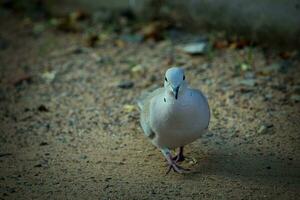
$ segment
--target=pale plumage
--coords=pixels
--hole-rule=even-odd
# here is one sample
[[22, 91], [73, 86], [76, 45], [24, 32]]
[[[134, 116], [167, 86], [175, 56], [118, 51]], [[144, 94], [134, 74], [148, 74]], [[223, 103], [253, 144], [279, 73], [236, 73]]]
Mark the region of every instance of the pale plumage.
[[[210, 118], [210, 112], [207, 100], [199, 90], [189, 88], [185, 80], [184, 70], [182, 68], [174, 67], [167, 70], [165, 78], [164, 87], [160, 88], [145, 96], [139, 101], [139, 106], [141, 110], [141, 125], [144, 132], [154, 145], [160, 149], [166, 158], [170, 166], [168, 172], [172, 169], [177, 172], [181, 173], [186, 171], [176, 164], [176, 162], [183, 159], [183, 146], [192, 142], [200, 137], [204, 133], [205, 133], [208, 127]], [[173, 149], [181, 146], [179, 154], [175, 158], [172, 156], [169, 149]]]

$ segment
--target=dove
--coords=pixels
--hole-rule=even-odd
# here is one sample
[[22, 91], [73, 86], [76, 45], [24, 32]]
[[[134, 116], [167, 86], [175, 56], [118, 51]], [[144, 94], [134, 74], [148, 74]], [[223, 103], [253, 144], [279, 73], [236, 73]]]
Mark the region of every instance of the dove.
[[[202, 136], [206, 132], [207, 132], [210, 119], [210, 110], [208, 102], [206, 98], [200, 90], [194, 89], [189, 86], [186, 79], [184, 69], [180, 67], [173, 67], [166, 70], [164, 81], [164, 87], [157, 89], [150, 93], [141, 97], [138, 101], [138, 105], [140, 109], [140, 123], [145, 135], [162, 153], [166, 159], [169, 166], [167, 174], [172, 170], [178, 173], [183, 173], [190, 171], [177, 164], [185, 159], [184, 154], [183, 155], [184, 146], [194, 141]], [[179, 152], [174, 158], [170, 151], [179, 147]]]

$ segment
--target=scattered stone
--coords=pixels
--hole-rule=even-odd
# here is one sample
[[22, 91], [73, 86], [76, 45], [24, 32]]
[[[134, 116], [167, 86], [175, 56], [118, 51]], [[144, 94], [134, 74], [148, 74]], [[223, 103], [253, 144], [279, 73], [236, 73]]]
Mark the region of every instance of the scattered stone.
[[260, 134], [264, 134], [268, 131], [267, 130], [266, 126], [263, 125], [259, 128], [258, 133]]
[[273, 96], [270, 92], [268, 95], [267, 93], [264, 97], [264, 100], [267, 101], [272, 99], [273, 97]]
[[0, 153], [0, 157], [12, 156], [11, 155], [13, 154], [9, 153]]
[[205, 41], [201, 42], [200, 42], [189, 44], [183, 47], [182, 50], [186, 53], [190, 54], [191, 55], [195, 55], [204, 54], [207, 50], [207, 42], [203, 42]]
[[92, 14], [91, 19], [92, 17], [92, 22], [95, 23], [111, 22], [112, 16], [112, 12], [108, 9], [106, 10], [97, 10]]
[[49, 112], [49, 109], [45, 106], [43, 104], [38, 107], [38, 111], [43, 112]]
[[32, 79], [32, 76], [30, 74], [22, 73], [24, 74], [20, 74], [20, 75], [15, 77], [11, 82], [14, 86], [16, 86], [20, 85], [24, 82], [26, 82], [30, 83]]
[[107, 177], [109, 178], [105, 178], [105, 180], [106, 182], [112, 179], [111, 177]]
[[123, 108], [124, 112], [129, 113], [130, 113], [136, 110], [136, 107], [133, 105], [132, 105], [127, 104], [123, 106]]
[[213, 133], [209, 133], [205, 135], [208, 139], [209, 138], [213, 136]]
[[270, 133], [269, 130], [269, 129], [273, 127], [273, 124], [263, 124], [263, 126], [262, 124], [258, 130], [258, 134], [263, 135], [269, 133]]
[[85, 43], [88, 47], [95, 47], [96, 44], [99, 39], [98, 35], [96, 34], [91, 34], [87, 35], [84, 39]]
[[33, 166], [36, 168], [42, 167], [42, 164], [37, 164]]
[[125, 35], [121, 35], [120, 38], [122, 40], [129, 43], [141, 43], [143, 40], [144, 39], [142, 35], [138, 34], [123, 34]]
[[88, 158], [87, 157], [86, 155], [82, 155], [81, 154], [80, 159], [84, 160]]
[[262, 75], [265, 75], [266, 76], [270, 75], [275, 72], [278, 72], [280, 70], [281, 66], [279, 63], [275, 63], [268, 66], [264, 67], [263, 67], [257, 71]]
[[293, 68], [293, 63], [289, 60], [283, 60], [280, 64], [280, 68], [279, 72], [286, 74], [290, 69], [292, 66]]
[[103, 58], [95, 53], [92, 53], [91, 56], [95, 61], [98, 65], [99, 64], [103, 63]]
[[56, 57], [59, 56], [64, 56], [70, 54], [75, 54], [86, 53], [90, 52], [89, 48], [85, 47], [76, 46], [72, 46], [70, 47], [65, 49], [53, 51], [54, 52], [50, 53], [50, 56]]
[[272, 89], [274, 89], [278, 90], [282, 92], [286, 92], [287, 90], [287, 89], [286, 85], [278, 84], [280, 85], [273, 85], [272, 86], [271, 85]]
[[124, 89], [129, 89], [133, 87], [134, 85], [135, 84], [131, 81], [123, 81], [119, 83], [118, 86], [119, 88]]
[[297, 95], [295, 94], [291, 96], [290, 99], [295, 102], [300, 102], [300, 95]]
[[244, 79], [240, 81], [240, 84], [247, 86], [248, 86], [252, 87], [256, 85], [256, 80], [254, 79]]
[[252, 68], [251, 67], [249, 64], [245, 63], [241, 63], [239, 66], [239, 67], [242, 71], [246, 71]]
[[188, 162], [190, 165], [194, 165], [197, 164], [197, 160], [194, 158], [187, 158]]
[[208, 79], [205, 79], [204, 83], [209, 86], [213, 84], [214, 81], [212, 79], [206, 78]]
[[293, 91], [295, 94], [299, 94], [300, 96], [300, 85], [296, 85], [293, 87]]
[[38, 36], [39, 35], [45, 31], [46, 27], [44, 23], [37, 23], [35, 24], [34, 25], [32, 31], [34, 35]]
[[131, 72], [136, 74], [140, 74], [144, 72], [145, 70], [145, 68], [141, 65], [139, 64], [131, 68]]
[[46, 142], [42, 142], [41, 141], [40, 146], [43, 146], [50, 145]]
[[52, 71], [48, 72], [44, 72], [41, 76], [47, 83], [51, 83], [55, 78], [57, 73], [56, 71]]

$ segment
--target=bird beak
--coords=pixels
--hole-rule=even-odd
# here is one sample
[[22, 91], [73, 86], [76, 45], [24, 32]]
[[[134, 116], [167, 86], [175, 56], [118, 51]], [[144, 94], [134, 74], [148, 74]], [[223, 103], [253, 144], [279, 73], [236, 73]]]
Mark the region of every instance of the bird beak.
[[178, 98], [179, 86], [178, 86], [174, 88], [172, 86], [172, 91], [174, 95], [175, 99], [177, 99]]

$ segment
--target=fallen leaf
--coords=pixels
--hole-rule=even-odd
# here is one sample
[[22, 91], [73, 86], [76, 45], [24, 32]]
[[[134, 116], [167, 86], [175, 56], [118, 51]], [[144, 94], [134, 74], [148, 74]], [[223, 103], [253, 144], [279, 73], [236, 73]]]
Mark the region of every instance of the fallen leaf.
[[135, 66], [131, 68], [131, 72], [135, 74], [140, 74], [144, 72], [145, 70], [145, 69], [142, 65], [138, 64], [139, 65], [135, 65]]
[[229, 48], [234, 49], [241, 49], [245, 47], [250, 45], [251, 42], [249, 42], [251, 41], [243, 38], [238, 38], [233, 40], [232, 40], [229, 45]]
[[246, 63], [242, 63], [240, 66], [240, 67], [242, 71], [246, 71], [252, 68], [251, 67], [250, 65]]
[[89, 17], [88, 13], [85, 12], [81, 10], [76, 10], [78, 11], [71, 12], [69, 15], [70, 20], [74, 21], [78, 21], [86, 19]]
[[213, 47], [217, 49], [223, 49], [228, 47], [229, 45], [228, 41], [226, 40], [218, 40], [214, 42]]
[[22, 73], [18, 75], [17, 75], [10, 81], [12, 85], [13, 84], [15, 86], [22, 84], [24, 82], [30, 82], [32, 79], [32, 75], [26, 73]]
[[119, 39], [117, 40], [114, 41], [114, 42], [116, 46], [120, 48], [124, 48], [125, 46], [125, 42]]
[[78, 22], [76, 21], [74, 21], [67, 17], [63, 18], [59, 18], [53, 19], [51, 20], [51, 24], [57, 29], [61, 31], [68, 32], [80, 32], [82, 29]]
[[129, 113], [130, 113], [136, 110], [136, 107], [133, 105], [132, 105], [127, 104], [123, 106], [123, 108], [124, 112]]
[[86, 45], [89, 47], [94, 47], [97, 42], [99, 39], [98, 35], [96, 34], [90, 34], [86, 36], [84, 40]]
[[163, 21], [155, 21], [145, 26], [140, 30], [139, 34], [143, 36], [144, 39], [152, 39], [156, 41], [162, 40], [164, 38], [163, 33], [164, 30], [168, 27], [168, 23]]
[[56, 75], [57, 72], [55, 71], [51, 71], [49, 72], [45, 72], [40, 76], [48, 83], [50, 83], [55, 79]]
[[292, 51], [282, 51], [284, 52], [280, 52], [279, 55], [282, 59], [286, 59], [284, 60], [290, 59], [297, 54], [296, 52]]

